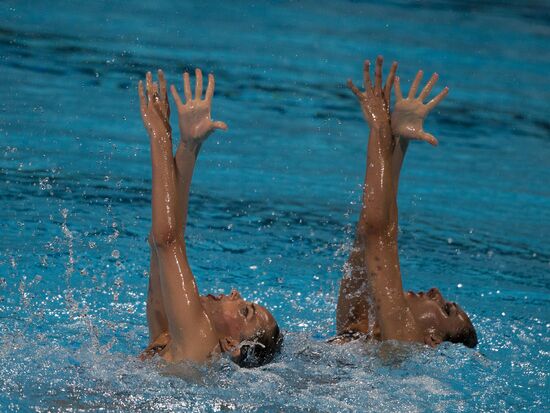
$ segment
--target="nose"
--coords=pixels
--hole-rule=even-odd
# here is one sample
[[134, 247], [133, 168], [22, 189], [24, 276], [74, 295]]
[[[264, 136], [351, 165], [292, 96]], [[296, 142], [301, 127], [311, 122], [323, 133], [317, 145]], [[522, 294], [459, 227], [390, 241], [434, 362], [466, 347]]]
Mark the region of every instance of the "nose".
[[441, 296], [441, 295], [440, 291], [436, 288], [434, 287], [429, 290], [427, 294], [430, 298], [433, 298], [437, 296]]
[[232, 289], [230, 294], [230, 298], [234, 300], [241, 299], [241, 297], [239, 293], [236, 289]]
[[433, 288], [429, 290], [427, 295], [428, 295], [429, 298], [435, 301], [442, 303], [445, 301], [440, 291], [436, 288]]

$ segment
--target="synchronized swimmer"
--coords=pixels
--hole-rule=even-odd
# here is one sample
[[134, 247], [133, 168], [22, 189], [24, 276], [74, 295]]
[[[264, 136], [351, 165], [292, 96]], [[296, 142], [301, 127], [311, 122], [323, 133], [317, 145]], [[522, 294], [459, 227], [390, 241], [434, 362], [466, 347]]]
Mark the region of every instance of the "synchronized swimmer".
[[[180, 142], [174, 157], [172, 145], [172, 132], [169, 120], [170, 108], [164, 72], [158, 70], [158, 83], [154, 82], [150, 71], [146, 76], [145, 88], [140, 80], [138, 88], [142, 118], [149, 136], [152, 162], [152, 226], [149, 237], [151, 252], [147, 310], [150, 341], [141, 358], [157, 355], [167, 361], [185, 361], [204, 362], [221, 353], [228, 353], [232, 360], [241, 366], [253, 367], [268, 363], [280, 349], [284, 337], [273, 315], [264, 306], [244, 300], [235, 289], [228, 295], [199, 295], [195, 278], [187, 260], [185, 236], [191, 181], [197, 157], [204, 141], [217, 129], [227, 130], [226, 123], [211, 120], [211, 108], [214, 91], [214, 76], [210, 73], [204, 98], [202, 72], [197, 68], [195, 75], [195, 92], [193, 96], [188, 72], [183, 75], [184, 97], [182, 101], [174, 85], [170, 89], [178, 111]], [[339, 343], [362, 337], [379, 340], [393, 340], [422, 343], [431, 346], [447, 341], [473, 347], [477, 345], [476, 332], [467, 314], [455, 303], [446, 301], [436, 288], [417, 293], [403, 291], [398, 252], [398, 230], [397, 191], [400, 172], [410, 139], [423, 140], [437, 146], [437, 138], [423, 130], [423, 122], [428, 114], [448, 93], [447, 87], [430, 101], [424, 104], [439, 76], [434, 74], [417, 97], [423, 71], [418, 72], [406, 98], [402, 96], [396, 62], [392, 64], [386, 83], [382, 85], [382, 56], [376, 59], [374, 87], [371, 82], [369, 60], [364, 63], [364, 91], [360, 90], [348, 79], [348, 85], [356, 96], [370, 130], [362, 205], [351, 254], [345, 266], [339, 294], [336, 319], [338, 336], [328, 342]], [[395, 87], [395, 106], [390, 112], [391, 86]]]

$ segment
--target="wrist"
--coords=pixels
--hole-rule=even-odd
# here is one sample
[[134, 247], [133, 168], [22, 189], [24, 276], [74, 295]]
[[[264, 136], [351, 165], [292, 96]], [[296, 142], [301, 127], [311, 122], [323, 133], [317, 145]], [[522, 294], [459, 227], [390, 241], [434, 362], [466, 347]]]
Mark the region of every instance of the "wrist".
[[370, 125], [372, 130], [378, 133], [384, 134], [386, 136], [392, 135], [392, 129], [389, 120], [377, 120]]
[[182, 135], [180, 141], [179, 145], [176, 152], [176, 157], [183, 157], [191, 155], [195, 158], [197, 157], [202, 145], [202, 142], [198, 142], [191, 138], [187, 138]]
[[171, 139], [172, 136], [171, 129], [167, 129], [163, 127], [159, 127], [161, 128], [150, 128], [149, 130], [149, 134], [151, 138], [162, 139]]

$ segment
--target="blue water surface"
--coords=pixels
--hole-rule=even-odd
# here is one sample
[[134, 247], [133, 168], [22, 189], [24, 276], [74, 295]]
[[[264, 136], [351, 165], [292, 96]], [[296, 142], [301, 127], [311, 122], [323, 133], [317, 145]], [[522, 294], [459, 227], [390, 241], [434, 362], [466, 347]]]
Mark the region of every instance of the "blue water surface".
[[[548, 411], [550, 268], [550, 128], [549, 115], [550, 11], [547, 1], [352, 1], [247, 2], [7, 1], [0, 8], [0, 232], [0, 411], [70, 411], [409, 412]], [[139, 363], [135, 357], [147, 343], [145, 305], [149, 255], [145, 239], [150, 227], [150, 164], [148, 142], [138, 111], [136, 84], [146, 71], [163, 68], [169, 80], [181, 86], [181, 72], [199, 67], [216, 74], [213, 117], [228, 123], [230, 131], [213, 135], [203, 148], [193, 181], [188, 236], [190, 261], [202, 292], [228, 292], [231, 287], [271, 308], [286, 333], [284, 350], [274, 363], [259, 369], [240, 369], [225, 359], [208, 367], [168, 371], [153, 363]], [[360, 83], [362, 60], [380, 54], [397, 61], [405, 90], [418, 69], [441, 74], [438, 89], [448, 84], [451, 94], [426, 121], [426, 129], [440, 138], [439, 148], [413, 142], [404, 165], [399, 195], [401, 263], [405, 288], [423, 290], [437, 285], [448, 299], [461, 303], [477, 326], [480, 342], [475, 350], [447, 343], [435, 349], [393, 344], [326, 345], [323, 340], [335, 334], [335, 312], [338, 287], [360, 205], [368, 130], [353, 95], [344, 87], [348, 76]]]

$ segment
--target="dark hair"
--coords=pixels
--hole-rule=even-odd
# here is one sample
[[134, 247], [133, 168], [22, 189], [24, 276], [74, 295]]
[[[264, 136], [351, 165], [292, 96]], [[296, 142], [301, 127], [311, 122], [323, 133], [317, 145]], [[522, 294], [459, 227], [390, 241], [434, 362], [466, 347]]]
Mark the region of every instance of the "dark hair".
[[271, 331], [262, 330], [251, 338], [245, 341], [253, 342], [254, 343], [241, 345], [239, 357], [233, 358], [233, 361], [241, 367], [250, 368], [257, 367], [269, 363], [280, 350], [283, 342], [283, 335], [276, 323], [275, 326]]
[[455, 335], [450, 336], [444, 341], [449, 341], [453, 343], [461, 343], [470, 348], [475, 348], [478, 342], [477, 334], [473, 325], [469, 319], [469, 322], [467, 326], [462, 329]]

